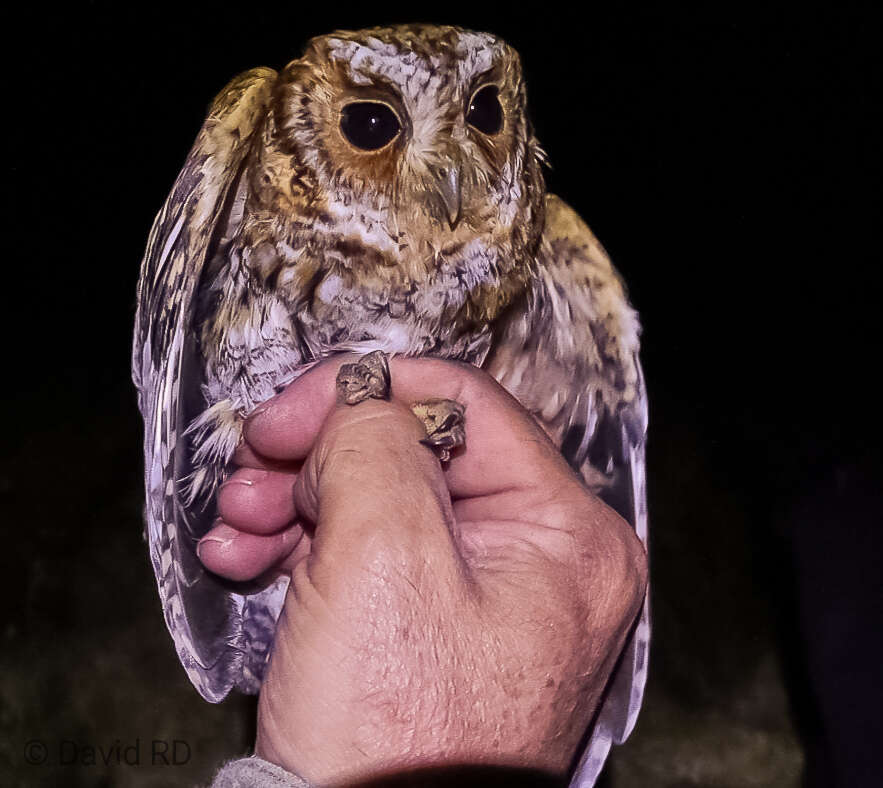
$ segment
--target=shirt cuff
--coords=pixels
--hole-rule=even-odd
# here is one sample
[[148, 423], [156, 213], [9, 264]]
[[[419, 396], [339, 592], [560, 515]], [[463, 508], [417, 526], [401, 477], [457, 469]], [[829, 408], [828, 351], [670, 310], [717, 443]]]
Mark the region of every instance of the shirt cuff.
[[208, 788], [312, 788], [311, 784], [302, 778], [285, 770], [281, 767], [255, 756], [229, 761], [218, 772]]

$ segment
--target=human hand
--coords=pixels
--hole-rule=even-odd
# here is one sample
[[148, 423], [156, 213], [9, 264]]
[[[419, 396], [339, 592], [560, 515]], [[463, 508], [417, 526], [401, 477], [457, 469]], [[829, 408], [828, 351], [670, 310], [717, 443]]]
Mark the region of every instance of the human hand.
[[[586, 489], [533, 418], [488, 375], [467, 365], [436, 360], [392, 358], [392, 401], [370, 400], [354, 407], [335, 405], [335, 377], [340, 358], [323, 364], [296, 381], [249, 420], [237, 459], [242, 465], [219, 494], [220, 521], [199, 547], [206, 567], [232, 579], [250, 579], [281, 566], [292, 578], [259, 702], [257, 754], [319, 784], [339, 783], [438, 764], [490, 764], [527, 767], [562, 776], [567, 772], [642, 601], [646, 582], [646, 558], [631, 528]], [[407, 404], [432, 397], [455, 399], [466, 406], [467, 444], [443, 469], [431, 451], [418, 442], [424, 433]]]

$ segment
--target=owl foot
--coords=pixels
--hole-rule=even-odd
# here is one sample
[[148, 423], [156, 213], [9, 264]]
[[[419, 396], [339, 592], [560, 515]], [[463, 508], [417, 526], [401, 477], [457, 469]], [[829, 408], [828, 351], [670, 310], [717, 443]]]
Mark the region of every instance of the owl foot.
[[411, 404], [411, 409], [424, 426], [428, 437], [420, 441], [424, 445], [430, 447], [442, 462], [449, 461], [451, 450], [465, 443], [465, 407], [456, 401], [447, 399], [431, 399]]
[[[465, 444], [465, 407], [458, 402], [446, 399], [430, 399], [411, 404], [411, 409], [424, 426], [428, 437], [419, 442], [433, 450], [442, 462], [449, 461], [452, 448]], [[378, 350], [364, 356], [357, 362], [342, 365], [338, 371], [336, 382], [338, 401], [350, 405], [355, 405], [369, 398], [388, 399], [390, 390], [390, 373], [386, 354]]]
[[358, 362], [343, 364], [338, 371], [336, 382], [338, 401], [350, 405], [355, 405], [369, 398], [388, 399], [390, 387], [390, 376], [387, 356], [381, 351], [375, 351], [362, 357]]

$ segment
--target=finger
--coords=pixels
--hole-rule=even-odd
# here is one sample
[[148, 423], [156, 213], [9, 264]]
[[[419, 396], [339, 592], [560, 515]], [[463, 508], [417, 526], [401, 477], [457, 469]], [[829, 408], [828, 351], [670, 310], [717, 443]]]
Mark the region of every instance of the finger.
[[295, 549], [305, 536], [299, 525], [295, 525], [271, 535], [258, 535], [239, 531], [219, 520], [215, 525], [200, 541], [197, 547], [197, 553], [204, 566], [214, 573], [233, 581], [244, 581], [256, 579], [285, 560]]
[[402, 358], [392, 366], [393, 394], [397, 399], [410, 402], [436, 397], [456, 400], [466, 407], [466, 449], [454, 454], [447, 467], [446, 478], [452, 497], [488, 496], [516, 488], [544, 486], [550, 479], [537, 477], [537, 468], [557, 467], [558, 473], [570, 478], [572, 473], [558, 450], [532, 416], [490, 375], [468, 364], [434, 359], [418, 359]]
[[336, 376], [341, 365], [355, 358], [349, 354], [342, 354], [317, 365], [287, 386], [283, 392], [259, 406], [247, 419], [244, 426], [244, 442], [254, 454], [270, 461], [290, 462], [306, 458], [313, 446], [322, 426], [336, 404]]
[[[558, 450], [532, 417], [489, 375], [467, 364], [436, 359], [416, 359], [396, 357], [390, 361], [393, 398], [403, 404], [430, 398], [456, 399], [466, 407], [466, 447], [455, 452], [445, 471], [451, 494], [458, 497], [488, 494], [518, 486], [535, 486], [542, 481], [535, 478], [536, 462], [550, 460], [557, 464], [558, 472], [573, 477]], [[281, 394], [266, 404], [245, 426], [246, 441], [260, 454], [279, 459], [303, 458], [310, 451], [325, 420], [335, 405], [336, 395], [335, 380], [338, 368], [348, 358], [342, 357], [325, 362], [295, 381]]]
[[231, 460], [234, 465], [241, 468], [245, 467], [266, 470], [285, 472], [297, 472], [301, 464], [300, 460], [284, 460], [274, 459], [260, 455], [244, 440], [237, 447]]
[[262, 535], [268, 535], [279, 531], [294, 521], [296, 514], [293, 495], [293, 488], [296, 474], [250, 468], [242, 468], [233, 473], [221, 486], [218, 497], [218, 511], [222, 520], [236, 530]]
[[323, 578], [346, 585], [354, 580], [341, 574], [341, 567], [368, 568], [373, 573], [383, 574], [383, 566], [407, 567], [415, 562], [423, 566], [431, 564], [445, 577], [450, 576], [450, 563], [460, 561], [450, 533], [454, 524], [451, 504], [440, 465], [431, 450], [419, 443], [423, 428], [407, 407], [395, 402], [369, 400], [354, 407], [336, 406], [323, 428], [315, 445], [295, 483], [295, 502], [298, 513], [316, 524], [310, 571], [315, 583]]

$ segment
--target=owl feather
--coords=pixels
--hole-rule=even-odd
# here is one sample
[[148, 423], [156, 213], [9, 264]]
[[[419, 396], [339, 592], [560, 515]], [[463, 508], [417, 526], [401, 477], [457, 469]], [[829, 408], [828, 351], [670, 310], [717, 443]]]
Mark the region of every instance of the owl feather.
[[[517, 53], [496, 37], [451, 27], [403, 26], [322, 35], [280, 73], [257, 68], [234, 79], [217, 97], [150, 235], [139, 282], [133, 374], [145, 423], [145, 472], [147, 537], [166, 621], [182, 663], [202, 697], [217, 703], [233, 688], [258, 692], [287, 583], [283, 578], [265, 588], [236, 586], [205, 571], [195, 548], [212, 523], [213, 503], [249, 412], [319, 360], [343, 351], [376, 351], [459, 359], [483, 367], [535, 414], [589, 487], [621, 514], [646, 542], [644, 471], [646, 398], [638, 355], [639, 321], [605, 252], [581, 219], [556, 196], [545, 194], [540, 165], [544, 158], [526, 115], [526, 94]], [[574, 783], [592, 785], [613, 742], [623, 741], [635, 723], [645, 683], [649, 626], [646, 602], [605, 696]]]

